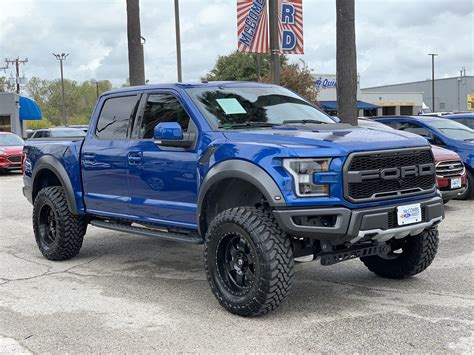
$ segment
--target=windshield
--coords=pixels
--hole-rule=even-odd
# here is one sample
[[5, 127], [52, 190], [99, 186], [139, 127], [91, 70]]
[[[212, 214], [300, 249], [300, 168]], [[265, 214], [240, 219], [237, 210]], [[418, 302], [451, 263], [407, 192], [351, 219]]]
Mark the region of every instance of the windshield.
[[0, 137], [0, 146], [22, 146], [24, 145], [24, 141], [19, 137], [17, 135], [11, 134], [1, 134]]
[[468, 127], [458, 122], [453, 121], [448, 119], [441, 120], [436, 120], [425, 122], [427, 124], [443, 134], [449, 138], [457, 140], [466, 141], [474, 141], [474, 131]]
[[51, 137], [85, 137], [87, 133], [80, 129], [68, 129], [66, 130], [51, 130]]
[[296, 121], [316, 123], [336, 123], [331, 118], [297, 95], [290, 91], [279, 86], [259, 87], [227, 87], [223, 86], [214, 88], [199, 88], [187, 89], [188, 93], [203, 115], [214, 128], [235, 128], [231, 126], [247, 123], [277, 125], [288, 123], [296, 123]]

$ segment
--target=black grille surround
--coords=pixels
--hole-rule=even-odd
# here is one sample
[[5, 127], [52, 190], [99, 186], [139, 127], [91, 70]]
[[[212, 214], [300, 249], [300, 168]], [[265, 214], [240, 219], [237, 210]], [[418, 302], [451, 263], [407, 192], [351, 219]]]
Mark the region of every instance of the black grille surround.
[[[350, 154], [346, 160], [343, 170], [344, 182], [344, 196], [349, 202], [358, 203], [392, 199], [417, 195], [432, 192], [436, 189], [435, 181], [434, 160], [430, 147], [424, 148], [415, 148], [387, 150], [356, 153]], [[348, 176], [359, 172], [378, 171], [386, 169], [414, 167], [415, 166], [427, 166], [431, 172], [418, 176], [410, 174], [402, 178], [383, 179], [380, 176], [360, 181], [355, 181]]]

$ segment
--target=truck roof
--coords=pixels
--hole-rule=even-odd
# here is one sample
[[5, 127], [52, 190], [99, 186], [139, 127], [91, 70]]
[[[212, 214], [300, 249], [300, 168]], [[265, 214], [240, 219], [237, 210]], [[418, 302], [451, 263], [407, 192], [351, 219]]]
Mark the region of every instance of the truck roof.
[[134, 86], [124, 87], [111, 90], [103, 93], [102, 95], [106, 95], [119, 92], [126, 92], [146, 90], [161, 89], [168, 89], [172, 88], [176, 89], [197, 88], [212, 88], [222, 86], [238, 86], [261, 87], [269, 87], [274, 86], [273, 84], [239, 81], [212, 81], [208, 82], [181, 83], [146, 84], [148, 85]]

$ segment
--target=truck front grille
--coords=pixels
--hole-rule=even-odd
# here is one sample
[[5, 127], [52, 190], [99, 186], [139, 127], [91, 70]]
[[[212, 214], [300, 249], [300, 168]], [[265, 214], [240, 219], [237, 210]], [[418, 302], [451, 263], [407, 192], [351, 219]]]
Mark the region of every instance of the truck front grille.
[[420, 194], [434, 190], [435, 186], [435, 174], [434, 161], [431, 149], [405, 149], [386, 151], [380, 151], [364, 153], [354, 153], [349, 156], [345, 164], [344, 171], [344, 193], [346, 198], [353, 202], [365, 202], [369, 201], [390, 199]]
[[451, 161], [443, 161], [437, 164], [436, 169], [436, 175], [443, 177], [448, 177], [459, 176], [463, 174], [464, 172], [464, 166], [462, 162], [458, 160], [453, 160]]

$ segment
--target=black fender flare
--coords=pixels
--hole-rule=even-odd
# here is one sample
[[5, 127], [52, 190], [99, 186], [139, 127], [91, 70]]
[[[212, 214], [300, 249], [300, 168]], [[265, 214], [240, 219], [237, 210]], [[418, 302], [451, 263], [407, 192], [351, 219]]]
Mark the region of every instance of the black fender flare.
[[[61, 162], [52, 156], [48, 155], [44, 155], [38, 159], [34, 167], [32, 174], [32, 192], [34, 191], [36, 183], [36, 179], [39, 173], [46, 170], [51, 172], [57, 177], [61, 184], [65, 192], [67, 202], [69, 210], [74, 214], [79, 214], [77, 209], [76, 200], [73, 187], [68, 174], [65, 169]], [[33, 195], [33, 201], [36, 196]]]
[[238, 178], [247, 181], [256, 187], [264, 196], [270, 206], [277, 207], [286, 206], [286, 202], [280, 189], [276, 183], [267, 172], [257, 165], [244, 160], [232, 159], [234, 160], [228, 160], [218, 163], [209, 170], [200, 186], [197, 204], [197, 218], [198, 230], [201, 231], [201, 218], [204, 199], [209, 189], [216, 183], [227, 178]]

